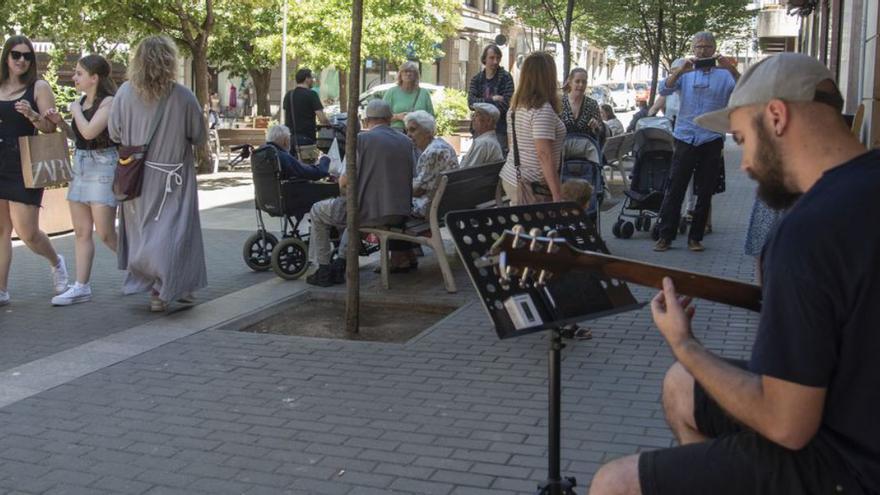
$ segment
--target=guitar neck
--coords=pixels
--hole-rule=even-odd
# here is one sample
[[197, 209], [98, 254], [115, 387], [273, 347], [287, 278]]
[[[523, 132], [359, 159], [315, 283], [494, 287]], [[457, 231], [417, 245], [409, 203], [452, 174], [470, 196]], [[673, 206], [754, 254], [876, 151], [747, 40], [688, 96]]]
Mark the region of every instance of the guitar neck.
[[573, 256], [566, 256], [513, 250], [507, 252], [508, 262], [550, 269], [558, 274], [576, 268], [581, 268], [593, 271], [600, 270], [608, 276], [638, 285], [662, 289], [662, 281], [665, 276], [671, 278], [678, 293], [759, 312], [761, 308], [761, 290], [759, 286], [734, 280], [706, 275], [673, 268], [641, 262], [590, 251], [575, 251]]

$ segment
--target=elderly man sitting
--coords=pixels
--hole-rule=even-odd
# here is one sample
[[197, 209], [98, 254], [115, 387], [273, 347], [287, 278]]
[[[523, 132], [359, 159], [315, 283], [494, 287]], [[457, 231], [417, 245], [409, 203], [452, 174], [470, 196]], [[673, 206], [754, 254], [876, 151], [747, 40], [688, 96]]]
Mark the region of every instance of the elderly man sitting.
[[467, 167], [499, 162], [504, 160], [503, 152], [496, 136], [495, 129], [500, 113], [496, 106], [488, 103], [476, 103], [473, 105], [472, 124], [475, 137], [469, 152], [461, 159], [461, 167]]
[[291, 155], [287, 150], [290, 148], [291, 136], [290, 130], [286, 126], [280, 125], [273, 125], [267, 131], [267, 144], [275, 148], [278, 156], [281, 171], [282, 179], [304, 179], [313, 180], [320, 179], [327, 176], [330, 162], [330, 158], [326, 156], [321, 157], [316, 165], [304, 164]]
[[[412, 182], [414, 165], [414, 154], [412, 142], [399, 132], [390, 127], [392, 113], [389, 104], [382, 100], [372, 100], [366, 108], [365, 131], [360, 133], [357, 140], [357, 155], [359, 209], [361, 226], [385, 226], [402, 224], [409, 215], [411, 207], [410, 187]], [[311, 225], [311, 244], [319, 269], [305, 280], [310, 284], [324, 287], [345, 282], [345, 233], [341, 242], [338, 257], [331, 266], [332, 247], [329, 236], [331, 227], [342, 229], [346, 226], [346, 200], [344, 195], [315, 203], [310, 211]], [[347, 186], [345, 176], [341, 176], [339, 181], [341, 189]], [[388, 248], [397, 249], [390, 243]]]

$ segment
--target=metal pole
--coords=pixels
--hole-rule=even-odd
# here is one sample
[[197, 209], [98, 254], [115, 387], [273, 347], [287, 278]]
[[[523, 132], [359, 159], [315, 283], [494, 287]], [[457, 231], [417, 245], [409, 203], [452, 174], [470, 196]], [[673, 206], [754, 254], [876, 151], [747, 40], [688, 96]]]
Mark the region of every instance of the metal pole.
[[287, 91], [287, 38], [288, 16], [288, 0], [284, 0], [283, 15], [282, 49], [281, 62], [281, 89], [280, 122], [285, 123], [285, 118], [283, 100]]

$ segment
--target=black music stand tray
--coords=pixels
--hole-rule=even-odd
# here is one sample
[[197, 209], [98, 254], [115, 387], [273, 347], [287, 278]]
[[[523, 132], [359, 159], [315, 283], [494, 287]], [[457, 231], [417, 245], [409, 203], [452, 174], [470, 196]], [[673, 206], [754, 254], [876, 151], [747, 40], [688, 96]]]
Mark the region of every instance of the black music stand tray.
[[554, 230], [577, 248], [610, 254], [584, 210], [575, 203], [548, 203], [534, 205], [449, 212], [444, 222], [451, 233], [461, 258], [499, 337], [505, 339], [548, 329], [552, 331], [549, 348], [548, 393], [549, 410], [548, 425], [548, 479], [538, 487], [538, 494], [555, 495], [574, 495], [575, 478], [571, 477], [561, 478], [561, 351], [564, 347], [560, 330], [564, 325], [640, 308], [645, 304], [637, 302], [624, 282], [610, 278], [599, 272], [575, 271], [557, 275], [544, 287], [520, 286], [515, 278], [510, 284], [501, 284], [498, 273], [486, 257], [492, 245], [504, 232], [520, 224], [526, 233], [538, 228], [543, 236]]

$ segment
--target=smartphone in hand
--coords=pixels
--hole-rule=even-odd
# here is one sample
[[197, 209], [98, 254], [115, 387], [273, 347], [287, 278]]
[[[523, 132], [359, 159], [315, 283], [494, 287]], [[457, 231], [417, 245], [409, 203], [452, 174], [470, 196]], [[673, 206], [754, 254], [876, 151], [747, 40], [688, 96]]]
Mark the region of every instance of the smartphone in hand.
[[710, 57], [708, 58], [698, 59], [694, 60], [694, 69], [703, 69], [707, 68], [716, 67], [717, 57]]

